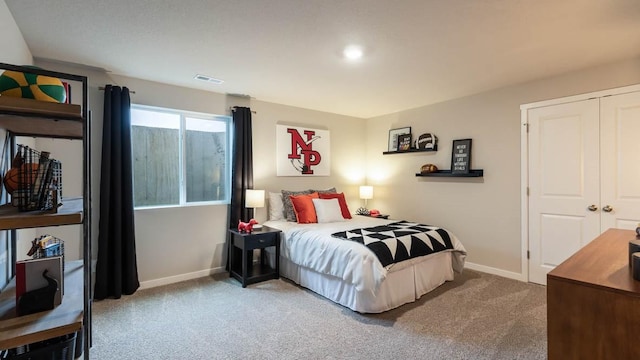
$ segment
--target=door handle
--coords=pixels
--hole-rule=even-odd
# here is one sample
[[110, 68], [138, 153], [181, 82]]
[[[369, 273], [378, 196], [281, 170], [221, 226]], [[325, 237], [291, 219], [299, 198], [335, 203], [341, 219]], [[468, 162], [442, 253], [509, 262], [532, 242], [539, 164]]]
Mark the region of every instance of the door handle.
[[595, 205], [590, 205], [588, 208], [588, 210], [594, 212], [598, 210], [598, 207]]
[[608, 213], [612, 211], [614, 209], [611, 206], [607, 205], [602, 208], [603, 211]]

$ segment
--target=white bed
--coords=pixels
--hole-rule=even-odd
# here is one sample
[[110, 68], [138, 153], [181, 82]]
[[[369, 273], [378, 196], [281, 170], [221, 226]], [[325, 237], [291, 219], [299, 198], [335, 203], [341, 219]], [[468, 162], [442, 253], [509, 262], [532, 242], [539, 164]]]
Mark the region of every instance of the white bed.
[[416, 300], [425, 294], [447, 281], [453, 280], [454, 272], [461, 272], [464, 266], [466, 251], [456, 237], [451, 234], [452, 249], [410, 259], [384, 267], [373, 252], [358, 242], [339, 239], [332, 237], [332, 233], [392, 223], [398, 220], [388, 220], [359, 216], [353, 218], [342, 222], [300, 224], [284, 220], [267, 221], [264, 225], [282, 230], [280, 266], [280, 274], [296, 283], [355, 311], [363, 313], [377, 313], [386, 311]]

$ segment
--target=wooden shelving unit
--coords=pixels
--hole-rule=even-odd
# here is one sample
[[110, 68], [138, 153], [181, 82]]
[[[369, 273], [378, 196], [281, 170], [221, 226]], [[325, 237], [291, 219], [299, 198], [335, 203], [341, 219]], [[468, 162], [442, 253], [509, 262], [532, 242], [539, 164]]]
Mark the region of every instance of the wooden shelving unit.
[[389, 151], [383, 152], [383, 155], [400, 154], [412, 153], [427, 152], [436, 152], [437, 150], [437, 145], [432, 149], [424, 149], [410, 148], [409, 150], [405, 150]]
[[[15, 250], [15, 229], [68, 225], [82, 225], [83, 233], [82, 241], [83, 249], [83, 259], [65, 263], [64, 293], [62, 303], [52, 310], [18, 317], [16, 313], [15, 285], [11, 281], [0, 293], [0, 349], [9, 349], [69, 334], [77, 333], [82, 330], [84, 346], [82, 355], [88, 360], [91, 340], [91, 279], [90, 268], [91, 254], [90, 153], [90, 129], [87, 90], [87, 78], [82, 76], [0, 63], [0, 71], [10, 70], [54, 77], [76, 84], [81, 83], [82, 90], [74, 93], [82, 95], [82, 105], [52, 103], [26, 99], [0, 96], [0, 128], [5, 129], [12, 138], [12, 146], [16, 136], [60, 138], [82, 141], [83, 147], [82, 159], [83, 167], [83, 197], [62, 199], [63, 205], [54, 212], [39, 211], [21, 212], [15, 207], [8, 205], [0, 205], [0, 230], [12, 230], [12, 246]], [[7, 260], [16, 261], [14, 254]]]
[[467, 177], [465, 178], [474, 177], [483, 177], [483, 169], [471, 169], [468, 174], [452, 174], [451, 170], [439, 170], [435, 172], [427, 173], [416, 173], [415, 175], [418, 177]]

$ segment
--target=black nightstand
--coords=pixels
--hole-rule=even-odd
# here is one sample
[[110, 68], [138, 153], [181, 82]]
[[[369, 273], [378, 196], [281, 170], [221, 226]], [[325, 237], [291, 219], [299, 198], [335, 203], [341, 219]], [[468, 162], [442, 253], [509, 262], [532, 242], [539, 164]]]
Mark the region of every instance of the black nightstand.
[[390, 215], [386, 214], [380, 214], [375, 216], [364, 214], [359, 214], [360, 216], [375, 217], [375, 218], [388, 219]]
[[[251, 233], [242, 233], [235, 229], [230, 229], [231, 243], [229, 249], [229, 267], [230, 277], [234, 277], [241, 282], [243, 288], [250, 284], [256, 283], [270, 279], [279, 279], [280, 236], [281, 230], [264, 226], [260, 229], [256, 229]], [[265, 249], [269, 247], [275, 247], [275, 268], [271, 267], [267, 262]], [[253, 250], [260, 249], [260, 263], [253, 265]]]

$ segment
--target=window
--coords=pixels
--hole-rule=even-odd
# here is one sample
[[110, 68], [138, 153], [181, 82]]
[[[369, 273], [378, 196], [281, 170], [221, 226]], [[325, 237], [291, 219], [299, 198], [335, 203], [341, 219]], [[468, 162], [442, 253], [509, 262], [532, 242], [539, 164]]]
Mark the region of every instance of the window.
[[230, 117], [136, 105], [132, 105], [131, 113], [134, 191], [134, 207], [149, 207], [179, 205], [199, 203], [228, 203], [230, 196]]

